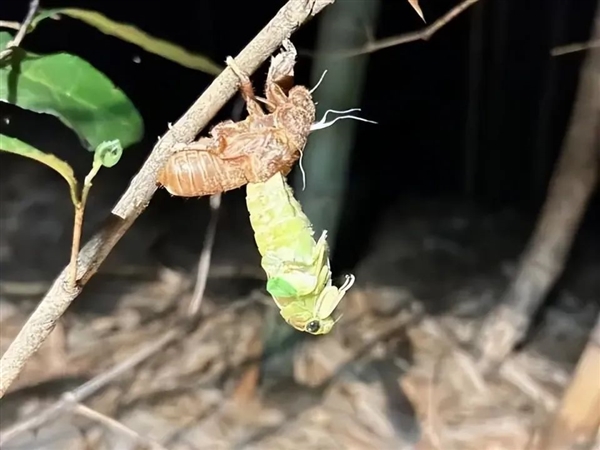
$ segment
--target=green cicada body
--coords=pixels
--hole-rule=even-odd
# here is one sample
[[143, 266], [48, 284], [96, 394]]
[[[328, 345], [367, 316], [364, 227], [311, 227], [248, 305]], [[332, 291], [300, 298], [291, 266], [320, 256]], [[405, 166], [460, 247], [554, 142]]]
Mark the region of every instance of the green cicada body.
[[316, 242], [312, 226], [295, 197], [283, 174], [278, 173], [264, 183], [248, 183], [247, 188], [247, 206], [258, 249], [262, 257], [261, 264], [267, 275], [267, 290], [271, 295], [279, 308], [283, 318], [296, 329], [314, 334], [327, 334], [336, 322], [331, 315], [345, 294], [354, 282], [354, 276], [348, 276], [345, 283], [339, 288], [332, 285], [328, 246], [325, 230]]

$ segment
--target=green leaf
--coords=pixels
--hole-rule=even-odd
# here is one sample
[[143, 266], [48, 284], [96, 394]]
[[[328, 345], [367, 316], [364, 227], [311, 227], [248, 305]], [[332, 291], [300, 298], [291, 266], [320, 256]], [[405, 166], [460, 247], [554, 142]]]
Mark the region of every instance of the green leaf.
[[[83, 59], [66, 53], [39, 55], [27, 52], [19, 47], [8, 61], [0, 65], [0, 101], [12, 103], [24, 109], [54, 115], [71, 128], [84, 140], [89, 149], [93, 151], [103, 142], [110, 139], [118, 139], [125, 148], [139, 141], [143, 135], [143, 119], [129, 98], [120, 90], [103, 74]], [[0, 32], [0, 46], [4, 45], [12, 37], [8, 33]]]
[[35, 24], [42, 20], [57, 14], [62, 14], [80, 20], [106, 34], [134, 44], [149, 52], [160, 56], [190, 69], [197, 70], [213, 75], [219, 75], [223, 68], [205, 56], [191, 52], [182, 47], [149, 34], [131, 25], [113, 20], [96, 11], [72, 8], [43, 9]]
[[293, 297], [297, 295], [297, 291], [290, 283], [285, 280], [281, 278], [272, 278], [267, 281], [267, 285], [266, 289], [271, 295], [277, 298], [284, 298]]
[[5, 49], [9, 41], [13, 38], [13, 34], [9, 32], [3, 31], [1, 32], [0, 33], [0, 51]]
[[0, 135], [0, 150], [3, 151], [20, 155], [37, 161], [53, 169], [61, 175], [67, 182], [71, 186], [76, 186], [77, 182], [72, 167], [66, 162], [52, 154], [43, 152], [28, 144], [18, 139], [1, 134]]

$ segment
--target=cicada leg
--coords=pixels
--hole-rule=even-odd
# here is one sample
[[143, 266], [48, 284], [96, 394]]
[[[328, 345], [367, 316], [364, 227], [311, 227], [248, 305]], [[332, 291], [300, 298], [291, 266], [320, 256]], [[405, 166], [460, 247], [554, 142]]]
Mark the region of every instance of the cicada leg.
[[327, 240], [327, 230], [323, 230], [323, 231], [316, 244], [314, 252], [314, 264], [319, 267], [329, 266], [328, 255], [329, 251]]
[[189, 143], [182, 143], [178, 144], [173, 148], [177, 151], [188, 150], [193, 150], [201, 152], [208, 152], [217, 155], [221, 155], [228, 146], [227, 138], [245, 131], [245, 125], [242, 121], [237, 123], [230, 120], [226, 120], [215, 125], [210, 131], [210, 137], [202, 137], [196, 141]]
[[[275, 82], [267, 82], [266, 89], [266, 96], [270, 111], [274, 111], [278, 107], [285, 104], [289, 101], [288, 96], [279, 84]], [[288, 78], [292, 79], [291, 77]]]
[[257, 100], [253, 86], [247, 74], [242, 71], [232, 57], [227, 57], [226, 63], [240, 80], [240, 92], [247, 105], [248, 113], [255, 116], [264, 116], [266, 114]]

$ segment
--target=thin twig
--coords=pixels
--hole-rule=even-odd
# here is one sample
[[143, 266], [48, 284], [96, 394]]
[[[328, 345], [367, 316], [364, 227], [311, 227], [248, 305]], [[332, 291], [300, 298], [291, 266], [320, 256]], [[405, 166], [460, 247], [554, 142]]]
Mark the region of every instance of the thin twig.
[[212, 252], [214, 244], [215, 237], [219, 216], [219, 212], [221, 204], [221, 194], [210, 196], [210, 219], [206, 233], [203, 248], [200, 257], [197, 272], [197, 277], [194, 292], [189, 304], [188, 313], [191, 317], [197, 315], [200, 309], [205, 290], [209, 272]]
[[[210, 220], [205, 234], [203, 247], [200, 255], [194, 292], [189, 303], [187, 314], [190, 316], [196, 316], [199, 312], [208, 280], [212, 254], [218, 221], [222, 198], [222, 194], [217, 194], [210, 197]], [[235, 102], [232, 113], [232, 120], [237, 121], [241, 120], [244, 110], [245, 103], [242, 97], [239, 97], [237, 102]]]
[[588, 50], [596, 47], [600, 47], [600, 40], [594, 40], [586, 42], [578, 43], [574, 43], [566, 45], [554, 47], [551, 51], [551, 56], [558, 56], [570, 53]]
[[361, 47], [335, 52], [309, 52], [303, 51], [298, 53], [303, 55], [315, 57], [318, 56], [327, 56], [343, 58], [352, 57], [375, 52], [388, 48], [415, 41], [422, 40], [427, 41], [439, 30], [471, 6], [480, 0], [465, 0], [453, 8], [440, 18], [427, 27], [417, 31], [402, 34], [375, 41], [369, 41]]
[[0, 53], [0, 61], [6, 58], [12, 53], [13, 49], [19, 46], [23, 40], [38, 10], [39, 6], [39, 0], [30, 0], [28, 11], [26, 16], [19, 28], [19, 29], [16, 35], [6, 46]]
[[[34, 416], [15, 424], [0, 434], [0, 447], [24, 432], [37, 429], [46, 423], [70, 411], [80, 403], [137, 366], [186, 335], [195, 319], [186, 317], [181, 322], [174, 326], [153, 342], [144, 346], [138, 351], [105, 372], [101, 373], [72, 391], [66, 392], [53, 404], [41, 411], [37, 412]], [[220, 309], [211, 315], [211, 317], [228, 313], [244, 307], [256, 301], [256, 298], [251, 297], [233, 303]], [[211, 329], [207, 327], [205, 331]]]
[[69, 266], [69, 286], [72, 290], [75, 288], [77, 281], [77, 257], [79, 252], [83, 227], [83, 220], [85, 204], [82, 202], [78, 202], [74, 207], [74, 218], [71, 251]]
[[[73, 289], [68, 289], [68, 268], [63, 270], [0, 360], [0, 398], [4, 395], [33, 353], [38, 350], [68, 306], [80, 293], [83, 287], [95, 273], [112, 249], [149, 203], [157, 188], [156, 183], [157, 174], [173, 151], [175, 144], [191, 142], [225, 104], [237, 91], [239, 80], [230, 68], [226, 68], [211, 84], [189, 109], [158, 142], [147, 160], [115, 207], [102, 228], [81, 250], [78, 260], [78, 285]], [[318, 13], [335, 0], [289, 0], [236, 58], [237, 65], [246, 73], [251, 74], [296, 30], [307, 20]]]
[[14, 21], [10, 21], [0, 20], [0, 28], [5, 28], [12, 29], [17, 31], [20, 29], [21, 25], [19, 22]]
[[135, 443], [140, 444], [149, 449], [166, 450], [161, 444], [150, 438], [141, 435], [135, 431], [116, 420], [92, 409], [82, 404], [77, 404], [74, 408], [74, 412], [85, 417], [97, 422], [99, 422], [131, 438]]
[[[210, 207], [210, 220], [205, 234], [203, 247], [200, 256], [197, 270], [197, 274], [194, 291], [188, 306], [187, 314], [191, 317], [196, 316], [199, 312], [208, 280], [212, 254], [219, 217], [222, 198], [222, 194], [217, 194], [210, 197], [209, 203]], [[244, 109], [245, 103], [242, 97], [239, 97], [237, 102], [235, 102], [232, 113], [232, 120], [237, 121], [241, 120]]]
[[177, 339], [184, 330], [181, 328], [173, 328], [167, 332], [156, 341], [144, 347], [133, 355], [107, 371], [100, 374], [72, 391], [64, 393], [58, 401], [29, 419], [16, 424], [8, 429], [0, 435], [0, 445], [4, 444], [18, 435], [22, 433], [33, 429], [37, 429], [45, 423], [72, 409], [75, 405], [81, 402], [114, 380], [135, 367]]

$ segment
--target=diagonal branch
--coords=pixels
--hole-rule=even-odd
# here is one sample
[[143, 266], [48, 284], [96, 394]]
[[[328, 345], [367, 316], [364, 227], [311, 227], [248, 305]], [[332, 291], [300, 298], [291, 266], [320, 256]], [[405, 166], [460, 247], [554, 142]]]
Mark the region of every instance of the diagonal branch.
[[569, 44], [555, 47], [551, 51], [551, 56], [558, 56], [575, 52], [583, 51], [591, 49], [596, 47], [600, 47], [600, 39], [590, 41], [586, 42]]
[[[236, 92], [239, 81], [230, 68], [226, 68], [211, 84], [181, 118], [158, 142], [147, 160], [117, 204], [101, 230], [84, 246], [79, 255], [77, 272], [81, 276], [76, 287], [70, 290], [67, 283], [68, 273], [66, 269], [57, 277], [49, 291], [25, 324], [0, 361], [0, 399], [4, 394], [17, 377], [32, 354], [37, 351], [53, 329], [57, 321], [96, 271], [115, 245], [149, 203], [156, 189], [156, 175], [172, 152], [175, 144], [191, 142], [197, 135]], [[287, 38], [305, 22], [335, 0], [289, 0], [236, 58], [237, 65], [247, 73], [252, 73], [279, 47], [283, 40]]]
[[422, 40], [427, 41], [440, 29], [446, 25], [474, 4], [480, 0], [464, 0], [454, 7], [445, 14], [430, 25], [420, 30], [406, 33], [390, 37], [375, 41], [369, 41], [363, 46], [346, 50], [333, 52], [300, 52], [304, 55], [314, 57], [319, 56], [332, 56], [343, 58], [353, 57], [365, 54], [372, 53], [388, 48], [411, 42]]
[[[23, 40], [38, 10], [39, 6], [39, 0], [30, 0], [27, 14], [25, 18], [18, 29], [18, 31], [14, 39], [12, 39], [0, 53], [0, 60], [2, 60], [9, 56], [12, 53], [13, 49], [19, 46]], [[6, 24], [10, 22], [4, 22]]]

